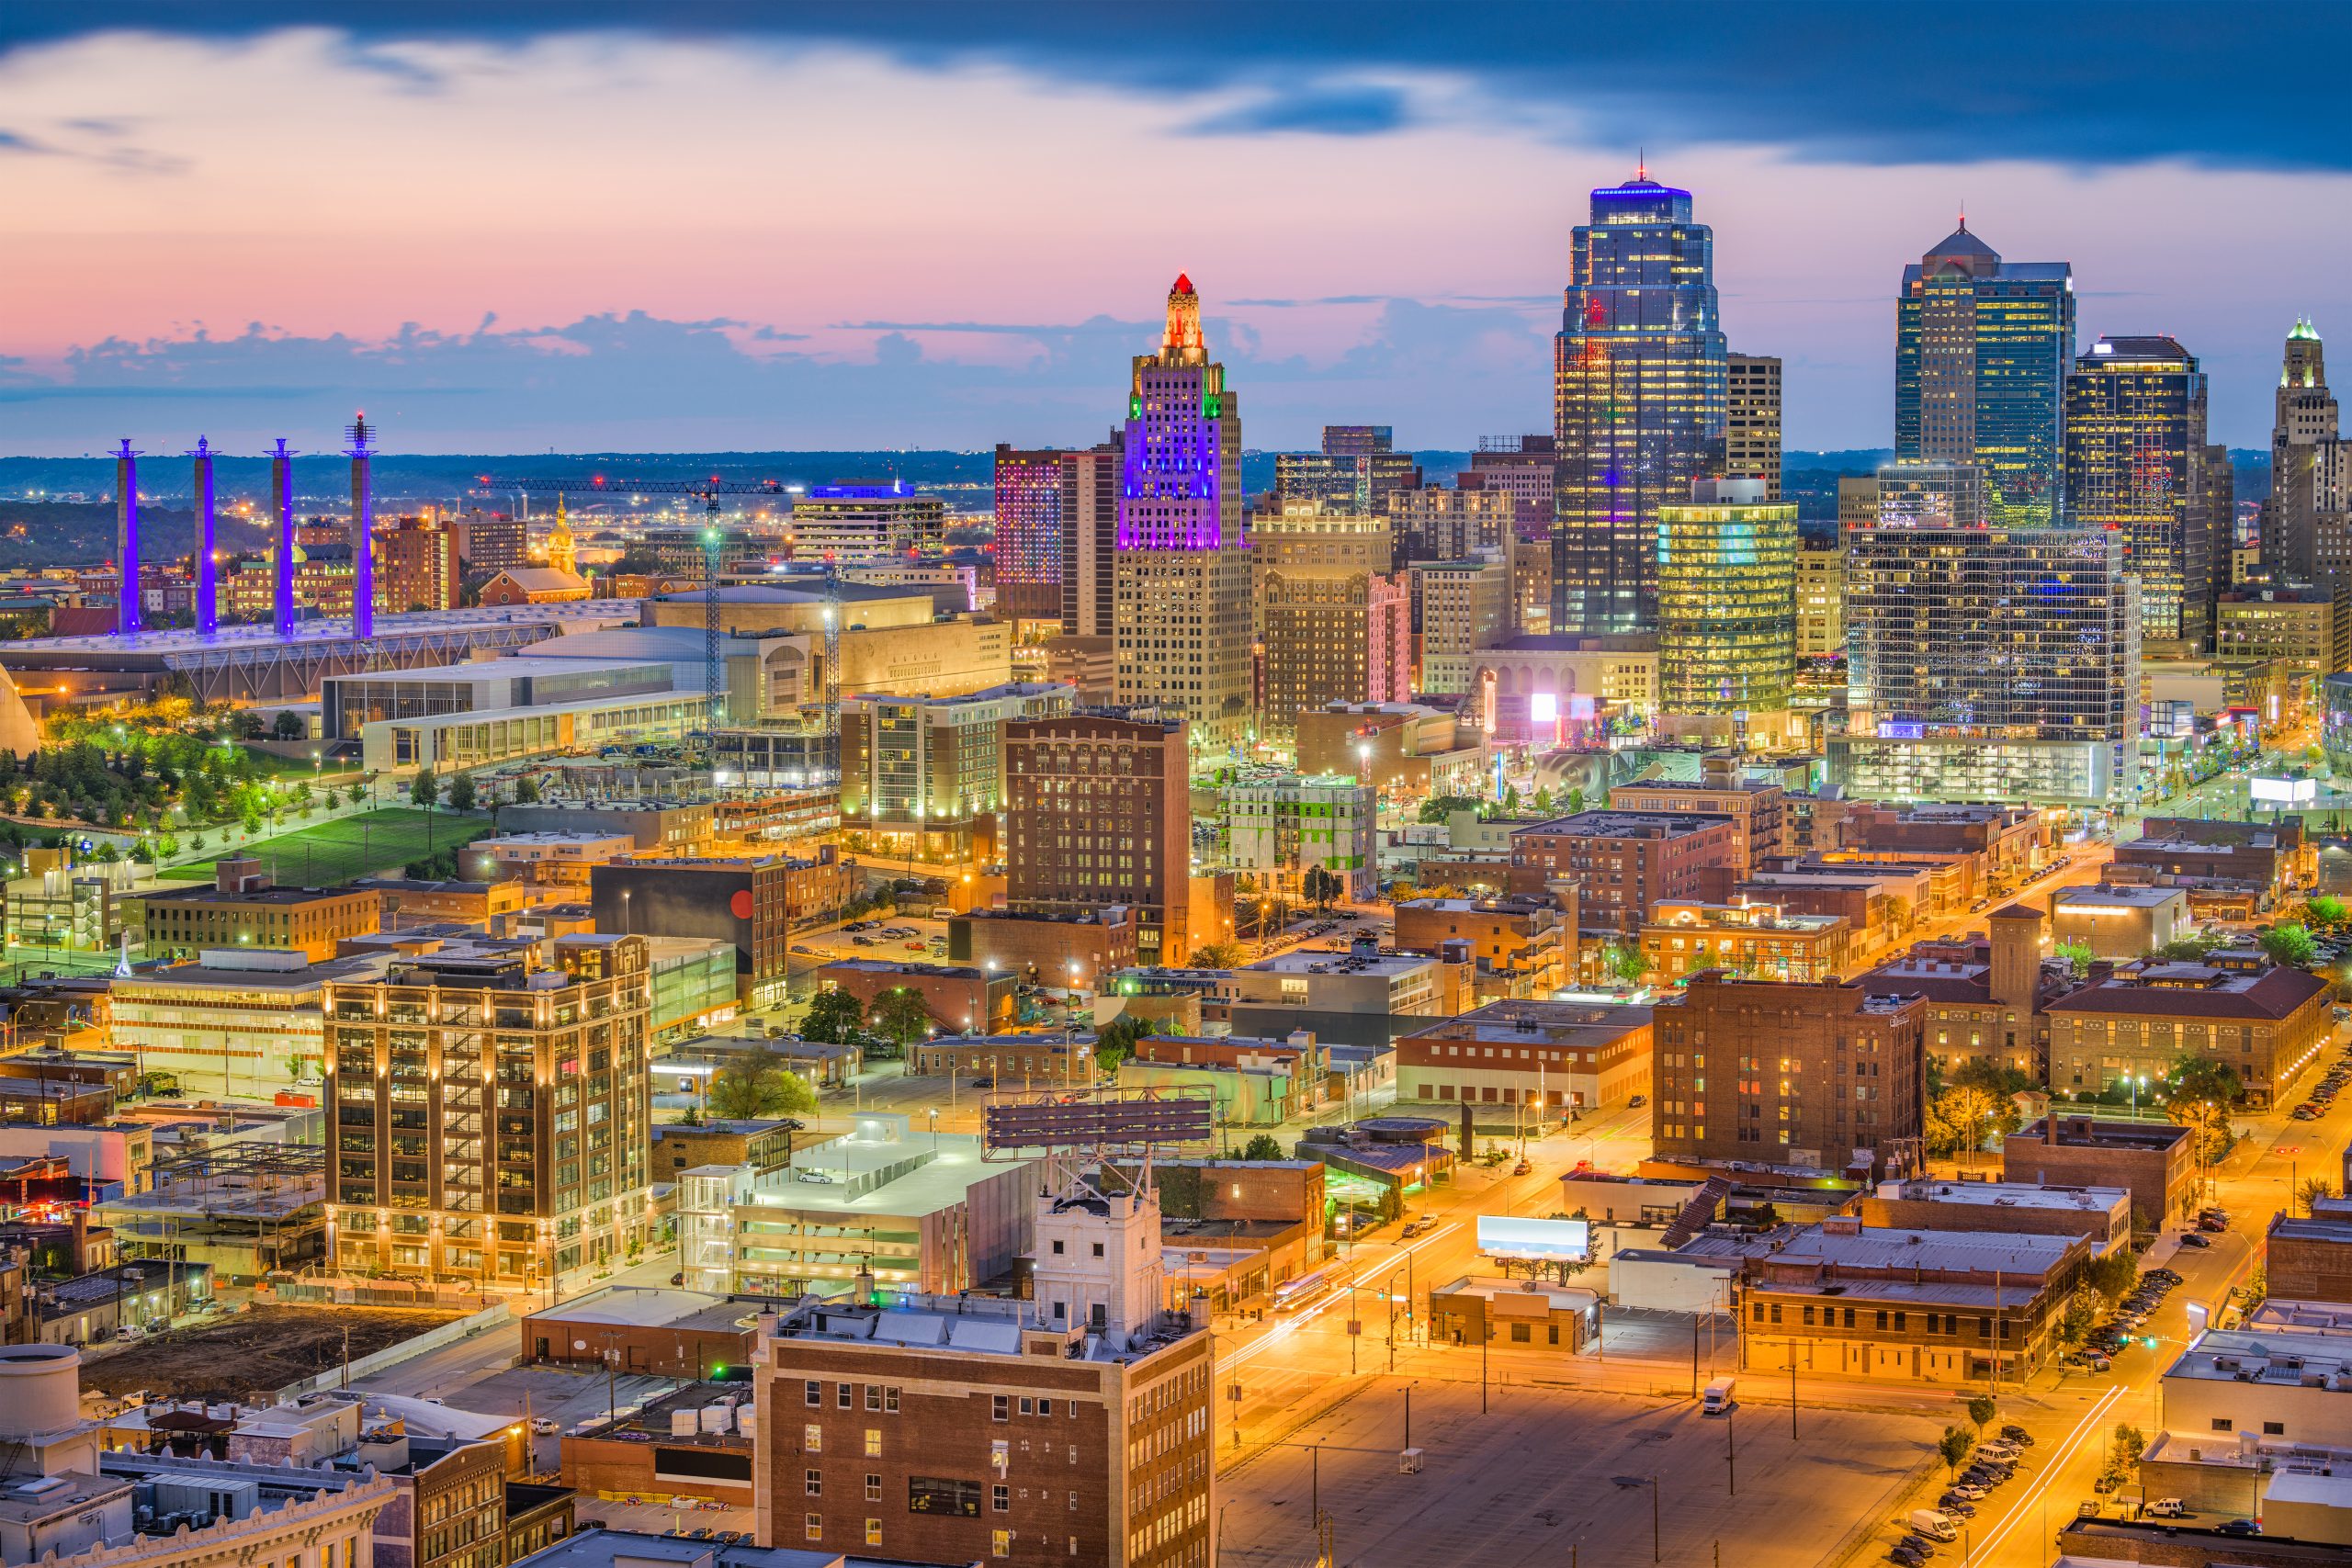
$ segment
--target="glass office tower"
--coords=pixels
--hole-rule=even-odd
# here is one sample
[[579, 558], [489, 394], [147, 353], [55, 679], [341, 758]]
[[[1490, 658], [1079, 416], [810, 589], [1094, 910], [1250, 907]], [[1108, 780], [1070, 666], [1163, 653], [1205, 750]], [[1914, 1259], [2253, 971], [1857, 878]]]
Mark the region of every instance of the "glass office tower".
[[2136, 581], [2125, 572], [2121, 533], [2104, 529], [1878, 526], [1849, 529], [1844, 604], [1849, 672], [1849, 735], [1832, 746], [1832, 781], [1878, 797], [1985, 798], [2107, 802], [2129, 798], [2136, 776], [2140, 632]]
[[2050, 525], [2060, 520], [2064, 382], [2075, 355], [2075, 313], [2070, 266], [2064, 263], [2007, 263], [1967, 230], [1962, 226], [1904, 273], [1898, 305], [1895, 457], [1975, 464], [1983, 470], [1987, 521], [2021, 525]]
[[1590, 223], [1574, 229], [1562, 330], [1555, 340], [1555, 439], [1559, 460], [1553, 546], [1553, 629], [1569, 633], [1648, 630], [1657, 624], [1657, 541], [1659, 507], [1684, 502], [1694, 480], [1720, 471], [1725, 437], [1727, 352], [1712, 278], [1712, 230], [1691, 221], [1691, 194], [1643, 177], [1591, 192]]
[[2113, 528], [2123, 537], [2125, 569], [2140, 578], [2143, 635], [2153, 638], [2210, 639], [2207, 575], [2211, 565], [2202, 470], [2206, 444], [2207, 388], [2199, 362], [2169, 336], [2101, 338], [2079, 357], [2065, 387], [2064, 465], [2065, 517], [2073, 526]]
[[1657, 529], [1659, 702], [1662, 711], [1677, 714], [1775, 712], [1788, 707], [1795, 666], [1797, 503], [1766, 501], [1763, 479], [1700, 480], [1688, 502], [1660, 506]]

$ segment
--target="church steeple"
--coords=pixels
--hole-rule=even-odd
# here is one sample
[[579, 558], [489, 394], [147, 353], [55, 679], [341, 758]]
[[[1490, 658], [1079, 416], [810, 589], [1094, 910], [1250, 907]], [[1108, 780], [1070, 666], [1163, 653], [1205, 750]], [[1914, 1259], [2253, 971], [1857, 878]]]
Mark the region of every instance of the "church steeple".
[[550, 568], [576, 575], [576, 546], [569, 526], [564, 496], [559, 491], [558, 512], [548, 547], [548, 558]]

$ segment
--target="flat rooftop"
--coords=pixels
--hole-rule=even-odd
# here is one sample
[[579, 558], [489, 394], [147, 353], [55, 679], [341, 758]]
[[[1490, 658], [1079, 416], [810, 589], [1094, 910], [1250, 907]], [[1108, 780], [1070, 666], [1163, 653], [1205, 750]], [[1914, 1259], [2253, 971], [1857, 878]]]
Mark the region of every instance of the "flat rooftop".
[[581, 1297], [528, 1315], [532, 1318], [568, 1323], [605, 1325], [618, 1327], [729, 1328], [741, 1326], [738, 1320], [753, 1317], [761, 1308], [723, 1297], [672, 1288], [609, 1285]]
[[[964, 1201], [971, 1187], [1020, 1168], [1016, 1163], [986, 1161], [980, 1139], [974, 1135], [924, 1133], [901, 1143], [862, 1142], [845, 1136], [796, 1150], [791, 1166], [757, 1178], [747, 1202], [757, 1206], [859, 1216], [925, 1215]], [[810, 1170], [831, 1179], [805, 1179]]]
[[1981, 1272], [1989, 1279], [1996, 1269], [2020, 1281], [2041, 1278], [2080, 1244], [2075, 1237], [2036, 1235], [1864, 1226], [1834, 1229], [1818, 1224], [1799, 1229], [1775, 1255], [1775, 1262], [1801, 1263], [1817, 1260], [1833, 1269], [1862, 1273], [1912, 1269]]
[[1528, 824], [1513, 829], [1512, 837], [1538, 834], [1558, 837], [1611, 838], [1657, 838], [1703, 831], [1724, 826], [1733, 819], [1718, 814], [1610, 810], [1591, 810]]
[[2247, 1329], [2210, 1331], [2196, 1341], [2164, 1372], [2164, 1378], [2252, 1382], [2273, 1386], [2307, 1387], [2352, 1393], [2352, 1335], [2340, 1336], [2324, 1331], [2301, 1332], [2283, 1342]]
[[1412, 953], [1382, 952], [1360, 955], [1344, 949], [1301, 950], [1271, 956], [1247, 964], [1239, 973], [1294, 975], [1327, 974], [1396, 976], [1432, 966], [1439, 962], [1433, 955]]
[[824, 1298], [808, 1298], [779, 1324], [776, 1337], [878, 1344], [969, 1355], [1021, 1357], [1023, 1335], [1048, 1335], [1068, 1342], [1075, 1352], [1066, 1359], [1104, 1362], [1137, 1360], [1200, 1332], [1175, 1321], [1167, 1328], [1148, 1330], [1146, 1348], [1135, 1351], [1081, 1326], [1048, 1323], [1038, 1301], [971, 1295], [943, 1296], [909, 1293], [897, 1296], [890, 1306], [837, 1303]]
[[1649, 1026], [1655, 1013], [1648, 1006], [1528, 1000], [1509, 1000], [1490, 1003], [1403, 1037], [1408, 1039], [1423, 1037], [1477, 1042], [1483, 1043], [1543, 1044], [1591, 1047], [1606, 1043]]
[[2061, 889], [2053, 900], [2054, 908], [2093, 913], [2098, 906], [2113, 906], [2124, 911], [2156, 908], [2186, 897], [2181, 888], [2165, 886], [2102, 884]]
[[2024, 1182], [1917, 1180], [1905, 1183], [1884, 1183], [1878, 1189], [1878, 1197], [1903, 1201], [2057, 1211], [2106, 1212], [2129, 1201], [2130, 1194], [2126, 1189], [2094, 1187], [2051, 1187]]
[[400, 682], [423, 681], [466, 682], [521, 678], [539, 679], [571, 676], [595, 670], [640, 670], [666, 679], [671, 674], [670, 660], [618, 657], [587, 658], [551, 658], [527, 653], [483, 660], [469, 660], [434, 666], [423, 666], [393, 671], [366, 671], [326, 676], [327, 681], [355, 683], [379, 680]]
[[729, 1543], [610, 1529], [593, 1522], [583, 1522], [575, 1533], [516, 1562], [536, 1568], [618, 1568], [625, 1564], [651, 1563], [672, 1564], [676, 1568], [844, 1568], [847, 1559], [837, 1553], [778, 1547], [759, 1547], [748, 1540]]

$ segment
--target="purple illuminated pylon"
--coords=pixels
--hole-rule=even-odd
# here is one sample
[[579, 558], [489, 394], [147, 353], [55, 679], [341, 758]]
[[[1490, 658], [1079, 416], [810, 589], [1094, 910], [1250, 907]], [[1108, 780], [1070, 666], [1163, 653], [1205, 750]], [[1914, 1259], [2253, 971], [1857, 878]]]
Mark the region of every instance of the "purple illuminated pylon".
[[366, 422], [363, 410], [345, 431], [350, 444], [345, 454], [351, 459], [352, 513], [351, 542], [353, 559], [353, 628], [355, 638], [364, 640], [372, 637], [373, 598], [372, 548], [372, 430]]
[[295, 529], [290, 464], [293, 455], [283, 438], [277, 438], [271, 458], [271, 502], [276, 532], [273, 626], [278, 637], [291, 637], [295, 625], [294, 568]]
[[194, 500], [197, 529], [194, 567], [196, 629], [207, 635], [218, 629], [218, 616], [215, 547], [216, 515], [213, 455], [205, 437], [200, 436], [198, 448], [187, 454], [193, 460]]
[[118, 564], [120, 573], [118, 615], [118, 633], [128, 637], [141, 630], [141, 589], [140, 565], [139, 507], [136, 462], [139, 455], [125, 437], [117, 454], [118, 531]]

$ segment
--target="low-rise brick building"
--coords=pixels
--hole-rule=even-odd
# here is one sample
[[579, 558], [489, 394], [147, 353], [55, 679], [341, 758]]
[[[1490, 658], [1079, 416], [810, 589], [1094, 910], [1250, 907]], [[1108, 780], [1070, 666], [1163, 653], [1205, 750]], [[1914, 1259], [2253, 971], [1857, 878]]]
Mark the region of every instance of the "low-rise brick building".
[[2331, 1033], [2329, 982], [2303, 969], [2277, 964], [2258, 950], [2219, 950], [2201, 962], [2152, 962], [2111, 968], [2095, 964], [2087, 983], [2050, 1002], [2049, 1086], [2055, 1091], [2098, 1092], [2133, 1078], [2159, 1081], [2183, 1054], [2231, 1066], [2244, 1084], [2248, 1103], [2258, 1108], [2277, 1104], [2298, 1079], [2313, 1067]]
[[1734, 863], [1742, 875], [1764, 858], [1781, 855], [1791, 850], [1786, 793], [1779, 784], [1726, 776], [1727, 770], [1715, 769], [1714, 776], [1696, 781], [1647, 779], [1614, 785], [1609, 790], [1607, 804], [1611, 810], [1701, 814], [1731, 817], [1736, 827], [1737, 851]]
[[1705, 897], [1723, 879], [1712, 874], [1739, 866], [1741, 849], [1738, 824], [1731, 818], [1681, 813], [1644, 813], [1609, 810], [1582, 812], [1524, 827], [1511, 833], [1510, 883], [1511, 892], [1540, 896], [1555, 880], [1576, 885], [1579, 923], [1587, 929], [1606, 928], [1630, 933], [1660, 900]]
[[1716, 903], [1693, 900], [1660, 900], [1638, 930], [1639, 947], [1648, 973], [1671, 985], [1700, 970], [1721, 969], [1761, 978], [1804, 981], [1835, 980], [1846, 971], [1851, 942], [1852, 930], [1844, 916], [1799, 913], [1768, 902]]
[[1926, 1003], [1916, 996], [1875, 995], [1860, 984], [1734, 980], [1708, 971], [1690, 976], [1681, 995], [1660, 1003], [1656, 1017], [1655, 1151], [1658, 1158], [1769, 1163], [1878, 1172], [1895, 1147], [1921, 1136]]
[[1020, 913], [985, 908], [954, 916], [946, 922], [950, 963], [973, 965], [1044, 986], [1075, 985], [1099, 990], [1105, 976], [1137, 964], [1142, 930], [1140, 910], [1133, 906], [1113, 905], [1082, 913]]
[[1566, 1002], [1514, 1000], [1488, 1004], [1396, 1040], [1398, 1109], [1451, 1112], [1459, 1103], [1474, 1104], [1487, 1123], [1517, 1126], [1523, 1113], [1535, 1124], [1562, 1120], [1569, 1111], [1618, 1102], [1652, 1090], [1653, 1011], [1647, 1007]]
[[2134, 1228], [2151, 1232], [2170, 1220], [2187, 1216], [2195, 1206], [2197, 1168], [2190, 1129], [2171, 1123], [2099, 1121], [2090, 1117], [2058, 1113], [2036, 1122], [2002, 1140], [2002, 1179], [2051, 1185], [2120, 1187], [2131, 1192]]
[[[1564, 910], [1551, 898], [1528, 894], [1487, 897], [1430, 897], [1408, 900], [1395, 905], [1395, 945], [1401, 951], [1436, 953], [1448, 941], [1468, 942], [1475, 961], [1476, 983], [1482, 996], [1491, 988], [1508, 996], [1531, 997], [1545, 994], [1566, 983], [1577, 972], [1577, 914], [1573, 908]], [[1577, 902], [1570, 889], [1568, 904]]]
[[654, 1181], [675, 1181], [684, 1171], [708, 1165], [741, 1166], [761, 1173], [788, 1164], [797, 1123], [785, 1119], [718, 1120], [656, 1125], [651, 1128], [650, 1176]]
[[2265, 1253], [2269, 1294], [2273, 1299], [2352, 1304], [2352, 1198], [2324, 1198], [2314, 1201], [2309, 1217], [2298, 1218], [2283, 1211], [2272, 1216], [2266, 1236]]

